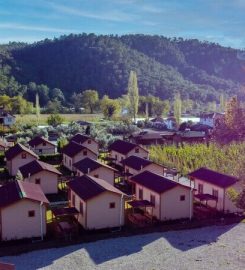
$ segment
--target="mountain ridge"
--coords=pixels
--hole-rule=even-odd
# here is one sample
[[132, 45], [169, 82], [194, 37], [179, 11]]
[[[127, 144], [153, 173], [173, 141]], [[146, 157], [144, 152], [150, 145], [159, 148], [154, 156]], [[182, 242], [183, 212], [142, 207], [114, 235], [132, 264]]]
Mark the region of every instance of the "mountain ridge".
[[[77, 92], [89, 89], [96, 89], [102, 97], [105, 93], [114, 98], [126, 93], [127, 83], [130, 70], [136, 70], [138, 79], [140, 94], [145, 95], [151, 94], [164, 99], [173, 99], [174, 94], [179, 92], [184, 99], [188, 98], [202, 102], [218, 101], [221, 94], [229, 96], [234, 95], [244, 98], [243, 89], [245, 82], [245, 58], [239, 59], [238, 54], [242, 55], [244, 51], [223, 47], [217, 44], [195, 40], [173, 39], [160, 36], [138, 35], [126, 35], [120, 36], [108, 35], [82, 34], [76, 35], [72, 34], [51, 40], [47, 39], [33, 44], [14, 43], [0, 47], [0, 72], [10, 79], [15, 80], [21, 85], [25, 85], [31, 82], [47, 85], [51, 88], [60, 88], [66, 97], [70, 98], [73, 92]], [[0, 74], [0, 92], [4, 93], [5, 89], [1, 89], [1, 73]], [[1, 50], [5, 58], [1, 54]]]

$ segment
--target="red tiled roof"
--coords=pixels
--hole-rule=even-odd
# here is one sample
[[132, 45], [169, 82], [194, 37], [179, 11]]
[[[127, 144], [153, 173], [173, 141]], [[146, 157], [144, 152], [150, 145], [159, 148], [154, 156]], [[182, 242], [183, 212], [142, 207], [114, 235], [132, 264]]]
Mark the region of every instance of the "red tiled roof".
[[43, 143], [51, 144], [51, 145], [55, 146], [53, 143], [42, 137], [38, 136], [34, 137], [36, 138], [31, 139], [28, 143], [31, 147], [34, 147], [39, 145]]
[[91, 172], [101, 167], [104, 167], [114, 171], [116, 171], [115, 169], [107, 165], [95, 160], [89, 158], [85, 158], [75, 163], [73, 166], [80, 171], [85, 174], [88, 173], [88, 169]]
[[28, 174], [33, 175], [42, 171], [48, 171], [56, 174], [61, 175], [61, 174], [54, 166], [43, 162], [38, 160], [35, 160], [31, 162], [20, 167], [19, 169], [23, 177], [25, 178], [29, 176], [30, 175]]
[[40, 186], [32, 183], [20, 181], [14, 181], [0, 187], [0, 208], [5, 207], [14, 203], [22, 199], [28, 199], [45, 203], [49, 203]]
[[136, 170], [140, 170], [145, 167], [153, 163], [150, 160], [146, 159], [136, 156], [132, 155], [121, 161], [122, 164], [127, 166]]
[[[111, 151], [112, 150], [122, 154], [126, 154], [133, 150], [134, 148], [139, 147], [137, 148], [142, 148], [143, 150], [143, 148], [136, 144], [122, 140], [117, 140], [113, 142], [109, 147], [109, 151]], [[148, 152], [145, 148], [144, 150], [147, 152]]]
[[38, 158], [38, 157], [34, 152], [23, 145], [18, 143], [12, 147], [5, 152], [5, 156], [7, 160], [11, 160], [19, 154], [23, 152], [23, 151], [26, 152], [35, 157]]
[[220, 173], [203, 167], [195, 171], [190, 173], [189, 176], [206, 182], [219, 186], [223, 188], [226, 188], [234, 184], [239, 181], [239, 179], [235, 177]]
[[62, 153], [65, 154], [70, 157], [73, 157], [82, 151], [85, 150], [89, 151], [95, 154], [97, 154], [93, 152], [89, 149], [83, 146], [82, 145], [72, 141], [70, 142], [62, 149]]
[[86, 175], [81, 176], [83, 177], [77, 177], [73, 180], [67, 183], [68, 187], [76, 193], [82, 200], [86, 201], [101, 194], [106, 191], [108, 191], [119, 194], [124, 195], [121, 191], [116, 188], [105, 181], [101, 179], [93, 177]]
[[160, 194], [165, 192], [179, 185], [182, 186], [182, 185], [172, 180], [166, 178], [160, 175], [152, 173], [153, 172], [147, 171], [145, 171], [131, 177], [130, 181], [137, 183], [155, 192]]

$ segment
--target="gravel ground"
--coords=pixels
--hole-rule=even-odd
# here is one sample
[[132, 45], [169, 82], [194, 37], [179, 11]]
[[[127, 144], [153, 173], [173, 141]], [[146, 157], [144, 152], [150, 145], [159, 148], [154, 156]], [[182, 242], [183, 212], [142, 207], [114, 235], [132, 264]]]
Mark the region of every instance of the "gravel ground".
[[222, 269], [241, 270], [245, 269], [245, 224], [234, 224], [236, 225], [207, 227], [199, 229], [161, 233], [155, 233], [143, 235], [105, 240], [62, 248], [37, 251], [13, 257], [8, 257], [0, 258], [0, 260], [16, 264], [18, 270], [48, 269], [63, 270], [89, 270], [93, 269], [116, 270], [155, 270], [160, 269], [177, 270], [187, 270]]

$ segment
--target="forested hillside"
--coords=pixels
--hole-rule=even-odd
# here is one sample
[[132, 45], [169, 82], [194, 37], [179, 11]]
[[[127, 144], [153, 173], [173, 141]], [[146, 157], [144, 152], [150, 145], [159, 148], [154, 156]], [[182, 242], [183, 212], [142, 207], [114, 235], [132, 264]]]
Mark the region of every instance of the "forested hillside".
[[[61, 90], [67, 100], [75, 92], [80, 92], [87, 89], [95, 89], [102, 95], [107, 94], [113, 98], [118, 97], [126, 92], [127, 84], [130, 70], [136, 70], [138, 79], [140, 92], [141, 95], [151, 94], [164, 99], [172, 99], [175, 93], [179, 92], [184, 99], [189, 98], [199, 102], [218, 101], [221, 93], [231, 96], [235, 94], [242, 98], [243, 94], [242, 90], [245, 83], [245, 58], [242, 51], [222, 47], [216, 44], [208, 43], [202, 43], [196, 40], [170, 39], [158, 36], [137, 35], [115, 36], [97, 36], [93, 34], [83, 34], [65, 36], [52, 40], [46, 40], [29, 45], [25, 44], [13, 44], [0, 47], [0, 94], [6, 93], [11, 96], [21, 92], [29, 100], [33, 100], [35, 89], [38, 89], [39, 94], [46, 91], [46, 98], [51, 97], [55, 98], [55, 94], [62, 96]], [[33, 87], [29, 82], [35, 82], [38, 86]], [[42, 106], [47, 101], [41, 98]]]

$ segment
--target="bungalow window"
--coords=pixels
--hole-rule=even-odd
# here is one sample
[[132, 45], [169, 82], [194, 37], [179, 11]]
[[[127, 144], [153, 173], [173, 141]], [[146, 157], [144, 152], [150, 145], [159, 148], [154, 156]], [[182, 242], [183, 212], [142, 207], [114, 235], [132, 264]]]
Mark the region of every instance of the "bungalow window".
[[40, 178], [36, 178], [35, 180], [35, 184], [39, 184], [40, 186], [41, 180]]
[[83, 204], [84, 203], [80, 202], [80, 214], [83, 215]]
[[99, 178], [99, 175], [97, 174], [94, 175], [95, 178]]
[[136, 148], [135, 151], [135, 153], [139, 153], [139, 148]]
[[72, 205], [75, 206], [75, 195], [73, 193], [72, 198]]
[[198, 192], [199, 194], [203, 194], [203, 184], [200, 184], [199, 182], [198, 187]]
[[39, 149], [39, 153], [42, 153], [42, 149]]
[[115, 207], [115, 202], [110, 202], [109, 207], [110, 209], [114, 209]]
[[150, 195], [150, 201], [155, 207], [155, 196], [154, 195]]
[[46, 146], [46, 142], [43, 142], [43, 146]]
[[217, 189], [213, 189], [212, 191], [212, 195], [217, 198], [218, 198], [218, 190]]
[[185, 201], [185, 195], [181, 195], [180, 197], [180, 201]]
[[139, 188], [139, 199], [142, 200], [143, 198], [143, 189]]
[[30, 210], [29, 212], [28, 210], [28, 217], [35, 217], [35, 211], [34, 210]]
[[87, 156], [87, 150], [85, 150], [84, 152], [83, 150], [83, 155], [86, 156]]
[[26, 153], [22, 153], [21, 156], [22, 159], [26, 159]]
[[91, 140], [88, 140], [88, 144], [91, 144]]

